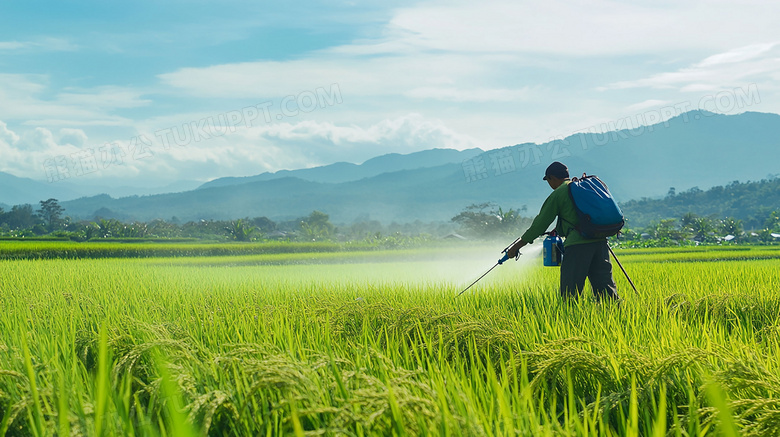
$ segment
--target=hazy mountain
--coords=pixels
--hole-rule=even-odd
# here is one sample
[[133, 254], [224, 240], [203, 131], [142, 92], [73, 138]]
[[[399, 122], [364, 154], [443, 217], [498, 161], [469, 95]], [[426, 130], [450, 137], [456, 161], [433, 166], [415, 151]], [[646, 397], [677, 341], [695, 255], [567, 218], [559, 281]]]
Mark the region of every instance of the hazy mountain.
[[450, 149], [432, 149], [408, 154], [391, 153], [370, 159], [361, 164], [342, 162], [311, 168], [295, 170], [283, 170], [271, 173], [267, 172], [255, 176], [241, 177], [231, 177], [219, 178], [204, 184], [199, 188], [208, 188], [235, 185], [252, 182], [263, 181], [288, 177], [295, 177], [307, 181], [329, 183], [338, 183], [358, 180], [378, 175], [383, 173], [432, 167], [445, 164], [458, 163], [471, 158], [483, 152], [481, 149], [469, 149], [461, 151]]
[[368, 214], [373, 218], [384, 221], [440, 218], [440, 214], [431, 215], [420, 209], [420, 205], [441, 204], [445, 212], [460, 207], [460, 201], [451, 199], [448, 195], [449, 187], [441, 182], [452, 178], [456, 184], [459, 180], [460, 164], [449, 164], [437, 167], [388, 173], [358, 181], [335, 184], [329, 184], [307, 181], [296, 178], [284, 178], [253, 182], [233, 186], [205, 188], [183, 193], [113, 199], [107, 196], [91, 197], [63, 203], [69, 215], [79, 217], [92, 217], [95, 211], [103, 207], [111, 212], [110, 216], [103, 211], [105, 217], [115, 217], [131, 215], [134, 219], [147, 220], [158, 218], [170, 219], [173, 215], [183, 220], [212, 219], [227, 219], [250, 216], [267, 216], [273, 219], [288, 219], [307, 214], [313, 210], [326, 211], [335, 221], [351, 221], [358, 216]]
[[[221, 186], [217, 183], [190, 192], [113, 199], [107, 196], [80, 199], [62, 203], [72, 217], [92, 218], [99, 209], [102, 215], [143, 220], [177, 217], [182, 220], [213, 219], [265, 216], [275, 220], [300, 217], [316, 209], [328, 213], [335, 222], [348, 222], [367, 215], [381, 221], [448, 220], [471, 203], [494, 202], [506, 208], [528, 207], [527, 215], [535, 214], [550, 190], [541, 177], [550, 161], [558, 160], [568, 164], [573, 177], [584, 172], [597, 175], [607, 182], [619, 201], [648, 197], [663, 197], [672, 186], [681, 192], [695, 186], [703, 189], [735, 181], [758, 180], [780, 171], [777, 151], [780, 144], [780, 114], [751, 113], [729, 116], [692, 111], [663, 123], [632, 130], [579, 134], [541, 145], [527, 143], [484, 152], [459, 162], [427, 167], [391, 171], [393, 165], [410, 159], [407, 155], [378, 157], [361, 165], [341, 164], [291, 172], [297, 177], [282, 177], [285, 173], [258, 175], [262, 179], [240, 178], [244, 182]], [[340, 182], [323, 182], [340, 178], [348, 180]], [[355, 178], [372, 173], [380, 173], [360, 179]]]
[[89, 183], [79, 183], [78, 179], [46, 183], [27, 178], [22, 178], [6, 173], [0, 172], [0, 206], [4, 204], [10, 205], [25, 204], [37, 205], [39, 201], [53, 198], [64, 201], [90, 196], [105, 194], [115, 197], [168, 193], [192, 190], [202, 184], [198, 181], [178, 181], [161, 187], [146, 187], [114, 185], [102, 180], [99, 184]]
[[[574, 156], [582, 159], [582, 166], [573, 173], [587, 171], [598, 175], [608, 181], [615, 195], [624, 200], [646, 196], [663, 196], [672, 187], [687, 189], [696, 186], [703, 189], [737, 180], [744, 181], [761, 179], [780, 170], [780, 114], [748, 112], [737, 115], [723, 115], [700, 111], [691, 111], [663, 123], [631, 131], [626, 130], [601, 134], [581, 134], [566, 139]], [[560, 159], [567, 163], [569, 157]]]
[[186, 180], [173, 182], [165, 185], [157, 186], [131, 186], [125, 185], [120, 181], [105, 181], [101, 180], [100, 184], [81, 184], [75, 181], [71, 183], [67, 182], [59, 182], [64, 186], [74, 192], [80, 193], [76, 197], [81, 197], [94, 196], [102, 194], [107, 194], [112, 197], [123, 197], [137, 195], [148, 195], [181, 192], [192, 190], [197, 188], [202, 185], [202, 181]]
[[67, 187], [54, 183], [39, 182], [32, 179], [17, 177], [7, 173], [0, 172], [0, 202], [10, 205], [25, 204], [31, 204], [36, 207], [39, 201], [51, 198], [62, 199], [72, 199], [78, 197], [80, 194]]

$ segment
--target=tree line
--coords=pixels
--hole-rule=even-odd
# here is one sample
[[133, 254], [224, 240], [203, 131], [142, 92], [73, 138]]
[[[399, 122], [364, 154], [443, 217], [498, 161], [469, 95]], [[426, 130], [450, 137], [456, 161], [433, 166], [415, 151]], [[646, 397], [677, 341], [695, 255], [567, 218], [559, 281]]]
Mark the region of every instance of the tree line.
[[31, 204], [16, 205], [7, 211], [0, 207], [0, 236], [22, 238], [48, 236], [83, 241], [94, 239], [172, 238], [223, 239], [239, 241], [250, 241], [263, 238], [293, 239], [307, 241], [327, 240], [332, 238], [336, 230], [326, 213], [314, 211], [307, 216], [278, 223], [264, 217], [246, 218], [234, 220], [204, 220], [179, 223], [175, 217], [168, 221], [160, 219], [149, 222], [134, 221], [126, 223], [113, 218], [101, 218], [97, 217], [93, 220], [73, 220], [65, 214], [57, 199], [52, 198], [41, 202], [36, 210]]
[[780, 242], [780, 238], [776, 237], [780, 232], [780, 209], [771, 212], [757, 228], [746, 229], [742, 220], [733, 217], [719, 218], [712, 216], [701, 216], [688, 212], [678, 219], [671, 218], [653, 222], [647, 227], [623, 230], [623, 239], [632, 242], [634, 246], [670, 245], [685, 244], [720, 243], [767, 243]]
[[424, 223], [420, 222], [383, 224], [364, 215], [351, 224], [337, 226], [330, 221], [329, 215], [320, 211], [313, 211], [308, 215], [289, 220], [274, 221], [266, 217], [243, 218], [232, 220], [199, 220], [182, 223], [175, 216], [168, 220], [158, 219], [147, 222], [133, 221], [127, 222], [112, 218], [97, 217], [93, 220], [74, 220], [66, 214], [56, 198], [39, 202], [38, 209], [29, 204], [16, 205], [7, 211], [0, 207], [0, 238], [55, 238], [82, 241], [102, 239], [185, 239], [250, 241], [263, 240], [318, 241], [365, 241], [388, 247], [402, 246], [434, 238], [433, 236], [452, 232], [454, 225], [447, 223]]
[[[174, 216], [169, 220], [158, 219], [148, 222], [123, 222], [113, 218], [75, 221], [68, 217], [55, 198], [39, 202], [37, 210], [28, 204], [13, 206], [8, 212], [0, 208], [0, 237], [24, 238], [45, 236], [82, 241], [98, 239], [188, 239], [250, 241], [268, 239], [299, 241], [367, 241], [393, 246], [403, 246], [411, 238], [424, 240], [453, 235], [472, 240], [514, 239], [523, 233], [532, 223], [526, 206], [506, 209], [493, 203], [472, 204], [466, 207], [447, 223], [424, 223], [417, 221], [412, 223], [384, 225], [366, 215], [347, 225], [334, 226], [327, 214], [317, 211], [295, 219], [276, 222], [266, 217], [245, 218], [233, 220], [203, 220], [181, 223]], [[705, 192], [694, 190], [677, 195], [672, 188], [665, 199], [630, 202], [623, 208], [628, 221], [621, 237], [627, 245], [638, 246], [713, 243], [780, 243], [780, 208], [768, 210], [772, 203], [762, 205], [759, 212], [743, 211], [748, 220], [731, 216], [719, 217], [715, 214], [701, 215], [688, 211], [674, 218], [657, 219], [665, 211], [672, 210], [681, 198], [700, 196], [711, 200], [713, 195], [732, 197], [735, 189], [739, 191], [750, 190], [772, 200], [772, 194], [764, 192], [770, 184], [765, 182], [757, 185], [734, 183]], [[634, 213], [647, 205], [654, 205], [660, 210], [646, 226], [637, 226]], [[671, 204], [665, 208], [660, 205]]]
[[[622, 240], [627, 246], [659, 246], [685, 244], [744, 243], [765, 243], [780, 242], [780, 226], [780, 209], [766, 213], [766, 217], [756, 227], [746, 228], [744, 221], [733, 217], [718, 218], [714, 215], [701, 216], [691, 212], [686, 213], [677, 218], [669, 218], [652, 221], [647, 226], [633, 227], [629, 216], [629, 222], [617, 240]], [[505, 210], [501, 207], [491, 203], [471, 204], [451, 219], [460, 226], [458, 231], [468, 238], [487, 239], [494, 239], [498, 238], [513, 239], [518, 237], [531, 225], [533, 218], [521, 216], [521, 211], [525, 212], [526, 208]]]
[[724, 186], [716, 186], [704, 191], [696, 187], [680, 192], [671, 186], [665, 198], [632, 200], [620, 205], [629, 221], [630, 226], [635, 228], [646, 227], [663, 219], [675, 218], [681, 220], [686, 214], [691, 213], [714, 219], [720, 219], [731, 217], [742, 222], [744, 229], [758, 232], [766, 227], [771, 215], [780, 209], [780, 178], [772, 177], [763, 180], [743, 183], [734, 181]]

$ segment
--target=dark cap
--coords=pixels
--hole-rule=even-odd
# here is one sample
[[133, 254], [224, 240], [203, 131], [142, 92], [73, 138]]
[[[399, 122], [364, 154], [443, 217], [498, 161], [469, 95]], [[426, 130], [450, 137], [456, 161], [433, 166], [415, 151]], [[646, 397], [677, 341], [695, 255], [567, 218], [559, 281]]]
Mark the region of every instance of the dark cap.
[[548, 176], [551, 176], [563, 179], [569, 178], [569, 174], [567, 166], [560, 162], [555, 161], [548, 166], [545, 172], [545, 176], [542, 180], [547, 180]]

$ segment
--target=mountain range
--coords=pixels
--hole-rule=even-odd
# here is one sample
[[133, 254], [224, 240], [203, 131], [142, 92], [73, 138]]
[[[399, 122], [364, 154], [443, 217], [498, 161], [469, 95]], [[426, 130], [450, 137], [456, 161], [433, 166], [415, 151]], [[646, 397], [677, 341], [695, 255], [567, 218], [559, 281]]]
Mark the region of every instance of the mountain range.
[[311, 168], [295, 170], [283, 170], [271, 173], [267, 172], [255, 176], [243, 177], [232, 177], [220, 178], [204, 184], [198, 188], [209, 188], [226, 186], [291, 177], [313, 182], [330, 183], [343, 183], [372, 177], [385, 173], [428, 168], [446, 164], [459, 163], [472, 158], [483, 152], [483, 150], [477, 148], [461, 151], [450, 149], [431, 149], [404, 155], [396, 153], [388, 154], [370, 159], [360, 164], [342, 162]]
[[78, 197], [79, 193], [63, 185], [41, 182], [27, 178], [20, 178], [4, 172], [0, 172], [0, 207], [6, 208], [11, 205], [30, 203], [36, 203], [40, 200], [45, 200], [49, 198], [66, 199], [70, 199]]
[[177, 182], [163, 186], [142, 187], [117, 185], [111, 186], [102, 183], [90, 185], [86, 183], [60, 182], [43, 182], [32, 179], [19, 177], [0, 171], [0, 208], [9, 209], [9, 205], [28, 204], [36, 204], [41, 200], [52, 198], [60, 200], [70, 200], [83, 197], [95, 196], [103, 194], [109, 194], [113, 197], [122, 197], [136, 195], [148, 195], [190, 190], [199, 187], [203, 182], [187, 180]]
[[[37, 200], [60, 196], [67, 214], [74, 218], [114, 217], [124, 220], [178, 219], [182, 220], [219, 219], [265, 216], [277, 221], [306, 215], [313, 210], [325, 211], [335, 223], [349, 223], [357, 219], [371, 218], [385, 223], [398, 222], [448, 220], [470, 204], [492, 202], [506, 209], [527, 207], [527, 215], [535, 214], [550, 189], [541, 179], [548, 163], [558, 160], [568, 165], [571, 175], [595, 174], [607, 182], [618, 201], [664, 196], [672, 186], [681, 191], [695, 186], [702, 189], [735, 181], [757, 180], [780, 172], [777, 149], [780, 144], [780, 114], [752, 112], [730, 115], [692, 111], [657, 124], [631, 129], [580, 133], [542, 144], [526, 143], [485, 151], [474, 149], [459, 151], [448, 149], [432, 149], [406, 155], [392, 154], [374, 158], [359, 165], [344, 162], [313, 168], [260, 174], [248, 177], [217, 179], [185, 192], [114, 198], [102, 195], [74, 199], [51, 190]], [[53, 185], [0, 178], [0, 203], [16, 204], [23, 195], [38, 194], [32, 187]], [[16, 187], [21, 190], [14, 197], [7, 194]]]

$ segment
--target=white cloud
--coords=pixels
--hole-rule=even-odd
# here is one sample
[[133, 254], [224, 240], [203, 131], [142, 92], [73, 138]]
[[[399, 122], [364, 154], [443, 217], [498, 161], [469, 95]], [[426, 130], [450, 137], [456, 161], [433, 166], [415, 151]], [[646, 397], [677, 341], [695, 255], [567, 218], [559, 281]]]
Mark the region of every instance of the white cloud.
[[0, 50], [15, 50], [20, 49], [26, 46], [26, 44], [21, 42], [15, 41], [0, 41]]
[[726, 64], [739, 63], [759, 58], [771, 51], [778, 43], [774, 41], [773, 43], [761, 44], [755, 44], [737, 48], [729, 51], [711, 56], [698, 63], [693, 67], [703, 68]]
[[0, 50], [11, 51], [28, 51], [32, 50], [47, 51], [70, 51], [77, 50], [78, 46], [63, 38], [45, 37], [39, 38], [27, 41], [0, 41]]
[[676, 71], [659, 73], [645, 78], [633, 80], [616, 82], [600, 88], [600, 90], [642, 88], [667, 89], [676, 89], [683, 92], [717, 91], [726, 88], [731, 88], [755, 81], [776, 82], [780, 77], [780, 43], [768, 43], [766, 44], [756, 44], [738, 48], [710, 56], [701, 61]]
[[22, 150], [37, 152], [42, 151], [47, 151], [55, 149], [58, 146], [54, 139], [52, 132], [45, 128], [38, 127], [30, 131], [25, 132], [22, 136], [21, 140], [17, 142], [17, 147]]
[[59, 103], [66, 106], [83, 107], [108, 110], [123, 108], [135, 108], [149, 105], [153, 102], [151, 100], [142, 98], [143, 92], [139, 90], [128, 89], [114, 86], [106, 86], [80, 92], [66, 92], [58, 94], [56, 100]]
[[59, 142], [63, 144], [70, 144], [77, 147], [81, 147], [85, 145], [87, 141], [88, 137], [84, 131], [80, 129], [63, 128], [59, 130]]
[[122, 108], [134, 108], [147, 105], [152, 101], [142, 99], [142, 91], [113, 86], [88, 89], [50, 95], [51, 91], [49, 76], [36, 74], [0, 74], [0, 99], [3, 103], [0, 107], [0, 119], [18, 121], [29, 126], [69, 126], [78, 125], [127, 126], [133, 123], [130, 119], [112, 114], [114, 110]]
[[376, 57], [365, 59], [350, 57], [330, 57], [317, 54], [312, 57], [288, 62], [267, 61], [229, 64], [200, 68], [186, 68], [160, 75], [161, 80], [166, 84], [193, 96], [209, 98], [276, 98], [296, 95], [337, 84], [343, 93], [353, 96], [395, 96], [422, 86], [452, 83], [472, 88], [492, 75], [490, 67], [496, 64], [475, 56], [441, 54], [432, 56], [422, 55]]
[[627, 106], [625, 109], [630, 112], [639, 111], [646, 109], [652, 108], [656, 108], [661, 106], [673, 104], [674, 102], [666, 100], [650, 99], [642, 102], [637, 103]]
[[98, 118], [92, 119], [89, 118], [91, 113], [75, 110], [71, 113], [72, 117], [67, 117], [67, 113], [59, 114], [37, 114], [38, 117], [44, 117], [48, 115], [59, 115], [64, 118], [32, 118], [22, 124], [29, 126], [44, 125], [52, 127], [59, 126], [73, 126], [75, 125], [85, 127], [93, 126], [94, 127], [131, 127], [135, 122], [131, 119], [125, 117], [117, 116], [104, 115]]
[[[65, 163], [67, 169], [63, 177], [74, 182], [107, 179], [116, 180], [125, 179], [129, 185], [143, 180], [145, 184], [163, 183], [179, 180], [205, 180], [221, 176], [255, 175], [263, 172], [311, 167], [341, 161], [359, 163], [376, 156], [392, 152], [409, 153], [423, 149], [442, 147], [462, 149], [476, 146], [473, 139], [450, 129], [440, 121], [428, 119], [418, 114], [409, 114], [398, 118], [386, 119], [366, 127], [308, 120], [268, 124], [247, 128], [242, 126], [233, 132], [195, 142], [190, 132], [178, 132], [177, 136], [191, 138], [180, 145], [162, 143], [153, 132], [143, 132], [143, 136], [151, 140], [151, 145], [143, 151], [129, 139], [114, 141], [111, 149], [104, 144], [89, 144], [86, 134], [81, 129], [60, 129], [57, 136], [46, 128], [38, 127], [16, 134], [0, 121], [0, 153], [4, 158], [0, 164], [0, 171], [8, 171], [14, 175], [46, 181], [53, 162]], [[97, 167], [83, 174], [78, 170], [84, 163], [78, 160], [86, 155]], [[184, 130], [190, 127], [189, 123], [182, 123], [174, 129]]]
[[363, 148], [370, 147], [382, 150], [388, 148], [398, 151], [414, 151], [422, 147], [443, 147], [461, 149], [473, 146], [473, 140], [450, 129], [440, 122], [427, 120], [418, 114], [411, 114], [395, 119], [387, 119], [367, 128], [355, 126], [338, 126], [331, 123], [324, 123], [312, 121], [305, 121], [298, 123], [282, 123], [260, 128], [255, 128], [248, 130], [259, 137], [288, 142], [316, 142], [336, 153], [345, 152], [345, 148]]
[[463, 89], [456, 87], [420, 87], [409, 90], [403, 94], [412, 98], [429, 99], [458, 102], [506, 102], [527, 100], [529, 96], [529, 87], [524, 87], [520, 89], [479, 88]]
[[40, 49], [50, 51], [73, 51], [77, 50], [81, 47], [65, 38], [47, 37], [42, 37], [32, 42], [33, 46]]
[[8, 144], [12, 144], [16, 143], [19, 139], [19, 137], [16, 133], [12, 131], [7, 128], [7, 124], [1, 121], [0, 122], [0, 141], [4, 141]]
[[[544, 2], [499, 0], [478, 2], [433, 2], [398, 10], [386, 31], [386, 40], [375, 44], [377, 54], [391, 47], [413, 47], [423, 50], [484, 53], [488, 51], [572, 56], [577, 57], [599, 55], [682, 52], [692, 49], [716, 50], [751, 43], [758, 39], [771, 39], [778, 34], [775, 18], [780, 14], [780, 7], [777, 3], [755, 0], [737, 3], [723, 0], [704, 3], [692, 2], [657, 2], [640, 5], [635, 2], [607, 0], [575, 1], [553, 0]], [[369, 52], [366, 45], [359, 45], [352, 53]]]
[[25, 131], [19, 134], [9, 129], [5, 123], [0, 120], [0, 154], [3, 158], [0, 162], [0, 171], [7, 172], [22, 177], [28, 177], [40, 180], [47, 180], [43, 165], [46, 160], [76, 152], [80, 149], [68, 144], [58, 144], [51, 131], [45, 128], [39, 127]]
[[[205, 140], [184, 142], [179, 145], [161, 142], [152, 132], [143, 134], [154, 141], [154, 156], [146, 159], [126, 162], [142, 175], [164, 170], [167, 178], [193, 179], [195, 174], [208, 179], [219, 176], [254, 175], [262, 172], [311, 167], [341, 161], [358, 163], [379, 155], [393, 152], [406, 153], [436, 147], [455, 148], [459, 149], [475, 147], [473, 139], [450, 129], [440, 121], [427, 119], [418, 114], [409, 114], [395, 119], [386, 119], [366, 127], [308, 120], [268, 124], [247, 128], [242, 126], [233, 132]], [[192, 127], [183, 122], [177, 128], [176, 138], [193, 138], [188, 130]]]
[[47, 88], [48, 76], [37, 74], [10, 74], [0, 73], [0, 95], [5, 99], [15, 98], [19, 99], [23, 98], [27, 98], [31, 95], [39, 94]]
[[[737, 4], [721, 0], [706, 4], [667, 1], [642, 5], [627, 1], [604, 0], [569, 2], [558, 0], [543, 2], [497, 0], [482, 2], [427, 2], [397, 10], [375, 39], [359, 39], [351, 43], [318, 51], [287, 61], [258, 61], [179, 69], [159, 76], [161, 82], [186, 98], [219, 99], [276, 99], [338, 83], [344, 98], [344, 109], [365, 120], [373, 116], [374, 121], [401, 113], [440, 114], [445, 123], [481, 140], [480, 148], [502, 145], [518, 125], [531, 126], [513, 141], [518, 142], [539, 138], [561, 126], [568, 126], [576, 120], [611, 119], [664, 102], [682, 101], [678, 92], [715, 90], [744, 85], [755, 79], [775, 78], [778, 69], [774, 46], [760, 41], [780, 41], [780, 29], [772, 23], [780, 11], [780, 4], [759, 3], [767, 8], [757, 13], [759, 1]], [[678, 71], [655, 73], [668, 64], [680, 65], [695, 55], [701, 59]], [[617, 97], [596, 92], [613, 89], [628, 90]], [[644, 79], [614, 81], [634, 75]], [[483, 123], [459, 122], [479, 117]], [[494, 133], [486, 133], [485, 120], [491, 125]], [[635, 90], [649, 87], [649, 93]], [[581, 112], [567, 114], [577, 107]], [[560, 116], [565, 105], [567, 116]], [[509, 124], [489, 122], [496, 119]]]

